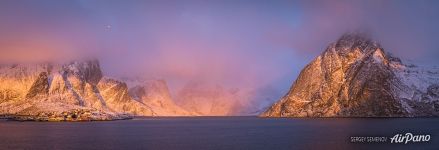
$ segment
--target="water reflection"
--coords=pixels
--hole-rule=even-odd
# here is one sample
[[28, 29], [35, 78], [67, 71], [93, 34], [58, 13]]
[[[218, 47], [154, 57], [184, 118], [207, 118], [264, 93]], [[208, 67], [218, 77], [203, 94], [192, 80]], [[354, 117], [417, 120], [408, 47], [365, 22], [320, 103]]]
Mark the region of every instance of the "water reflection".
[[[287, 149], [357, 149], [362, 148], [385, 149], [393, 148], [404, 149], [430, 149], [439, 144], [435, 139], [439, 134], [439, 119], [431, 118], [396, 118], [392, 119], [376, 118], [360, 118], [356, 119], [346, 118], [314, 118], [310, 119], [290, 118], [268, 118], [246, 117], [187, 117], [177, 118], [138, 118], [133, 120], [106, 122], [54, 123], [40, 122], [18, 122], [0, 121], [0, 147], [8, 149], [172, 149], [194, 150], [199, 149], [225, 149], [229, 150], [238, 149], [274, 149], [278, 150]], [[384, 136], [389, 137], [395, 134], [407, 132], [418, 133], [429, 133], [433, 139], [428, 143], [420, 143], [403, 145], [399, 144], [379, 143], [350, 143], [350, 136]]]

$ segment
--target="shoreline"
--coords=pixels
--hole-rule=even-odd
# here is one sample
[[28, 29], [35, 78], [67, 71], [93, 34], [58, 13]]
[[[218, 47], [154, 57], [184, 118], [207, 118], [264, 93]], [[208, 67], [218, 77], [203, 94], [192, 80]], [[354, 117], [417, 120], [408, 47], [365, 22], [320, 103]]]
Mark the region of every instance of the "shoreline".
[[77, 119], [79, 120], [73, 119], [56, 119], [38, 118], [35, 116], [27, 116], [19, 115], [21, 116], [13, 115], [0, 115], [0, 120], [8, 121], [21, 122], [99, 122], [114, 121], [131, 120], [154, 119], [183, 119], [187, 118], [194, 119], [211, 119], [234, 118], [249, 118], [268, 119], [272, 119], [276, 120], [277, 119], [282, 120], [280, 119], [303, 120], [308, 120], [331, 119], [418, 119], [433, 118], [431, 119], [438, 118], [439, 120], [439, 117], [430, 116], [414, 117], [271, 117], [249, 116], [129, 116], [110, 118], [99, 118]]
[[23, 122], [85, 122], [104, 121], [109, 121], [126, 120], [130, 120], [134, 118], [135, 117], [129, 116], [119, 116], [105, 117], [99, 118], [99, 117], [79, 118], [66, 118], [68, 117], [60, 118], [52, 118], [35, 116], [23, 115], [2, 115], [1, 117], [0, 115], [0, 120], [12, 121]]

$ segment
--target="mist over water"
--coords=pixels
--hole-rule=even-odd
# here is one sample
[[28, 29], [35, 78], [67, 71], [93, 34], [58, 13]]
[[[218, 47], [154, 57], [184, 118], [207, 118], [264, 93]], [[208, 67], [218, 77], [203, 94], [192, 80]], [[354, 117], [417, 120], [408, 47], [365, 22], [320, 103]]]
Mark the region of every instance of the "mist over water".
[[346, 1], [342, 0], [328, 1], [199, 1], [195, 0], [183, 1], [112, 1], [90, 1], [86, 0], [66, 1], [47, 0], [37, 1], [26, 0], [22, 1], [4, 0], [0, 2], [0, 59], [1, 63], [20, 62], [64, 61], [87, 57], [95, 57], [99, 59], [104, 72], [110, 76], [137, 76], [154, 79], [166, 79], [174, 96], [189, 83], [197, 82], [212, 86], [219, 85], [229, 90], [237, 88], [243, 91], [256, 91], [267, 88], [276, 92], [270, 96], [274, 101], [288, 89], [302, 68], [327, 46], [345, 32], [362, 30], [370, 33], [372, 37], [380, 42], [386, 50], [398, 56], [433, 65], [438, 65], [439, 46], [436, 41], [439, 31], [439, 5], [430, 4], [438, 2], [426, 1], [380, 1], [376, 0], [366, 1]]

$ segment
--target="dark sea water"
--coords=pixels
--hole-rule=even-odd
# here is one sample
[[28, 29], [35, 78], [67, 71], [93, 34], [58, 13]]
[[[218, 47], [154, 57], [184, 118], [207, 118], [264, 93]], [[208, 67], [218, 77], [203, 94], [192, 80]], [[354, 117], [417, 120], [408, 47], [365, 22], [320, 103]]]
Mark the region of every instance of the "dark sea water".
[[[186, 118], [139, 118], [132, 120], [101, 122], [28, 122], [0, 121], [0, 149], [78, 149], [82, 150], [91, 149], [101, 150], [106, 149], [125, 149], [180, 150], [260, 150], [307, 149], [439, 149], [439, 118], [359, 118], [355, 119], [349, 118], [330, 118], [314, 119], [238, 117], [202, 117]], [[399, 133], [406, 133], [408, 132], [415, 134], [428, 134], [432, 137], [428, 143], [390, 144], [390, 139], [382, 143], [351, 143], [351, 136], [384, 136], [389, 138]]]

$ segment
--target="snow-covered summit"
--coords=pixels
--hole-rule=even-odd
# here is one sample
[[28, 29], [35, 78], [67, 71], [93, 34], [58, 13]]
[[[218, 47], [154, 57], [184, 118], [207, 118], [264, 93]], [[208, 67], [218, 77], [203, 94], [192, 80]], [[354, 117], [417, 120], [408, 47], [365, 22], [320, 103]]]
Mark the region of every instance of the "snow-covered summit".
[[406, 64], [398, 58], [385, 52], [379, 43], [361, 34], [349, 33], [344, 35], [334, 43], [329, 45], [326, 50], [303, 69], [288, 93], [261, 115], [263, 116], [278, 117], [330, 117], [334, 116], [343, 117], [391, 117], [414, 116], [439, 116], [438, 69], [429, 67], [420, 67]]

